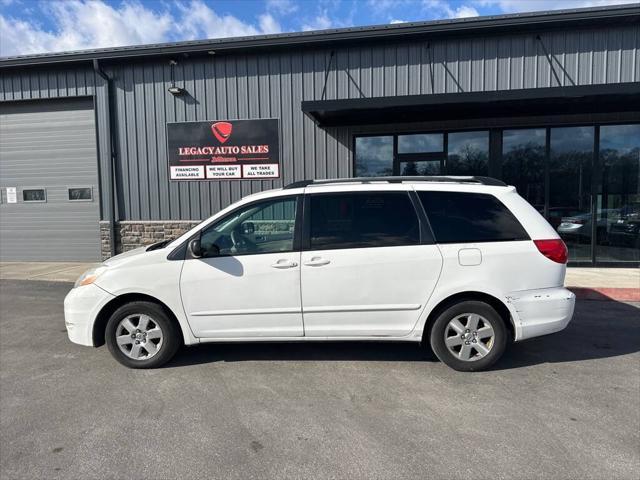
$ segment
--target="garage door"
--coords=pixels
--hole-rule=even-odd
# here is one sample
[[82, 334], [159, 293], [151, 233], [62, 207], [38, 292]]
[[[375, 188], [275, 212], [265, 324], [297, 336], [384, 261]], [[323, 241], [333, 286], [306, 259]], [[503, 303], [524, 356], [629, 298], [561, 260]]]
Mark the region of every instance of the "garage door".
[[19, 102], [0, 105], [0, 261], [94, 261], [99, 259], [100, 251], [99, 228], [99, 199], [95, 123], [92, 102], [86, 98], [81, 100]]

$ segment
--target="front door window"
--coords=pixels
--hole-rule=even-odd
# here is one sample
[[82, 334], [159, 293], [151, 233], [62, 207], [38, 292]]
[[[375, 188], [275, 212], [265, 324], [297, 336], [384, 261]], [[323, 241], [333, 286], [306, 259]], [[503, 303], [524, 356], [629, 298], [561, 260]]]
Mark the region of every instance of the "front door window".
[[201, 246], [205, 254], [211, 250], [214, 244], [217, 248], [215, 253], [219, 256], [289, 252], [293, 250], [297, 198], [286, 198], [251, 204], [208, 228], [201, 234]]

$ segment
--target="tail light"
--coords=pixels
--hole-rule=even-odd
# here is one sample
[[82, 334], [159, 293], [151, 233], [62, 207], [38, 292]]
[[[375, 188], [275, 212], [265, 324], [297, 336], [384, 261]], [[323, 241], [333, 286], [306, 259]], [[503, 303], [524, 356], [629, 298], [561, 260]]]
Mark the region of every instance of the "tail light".
[[560, 239], [550, 239], [548, 240], [534, 240], [534, 243], [539, 251], [541, 253], [546, 257], [555, 262], [562, 264], [567, 263], [568, 257], [568, 250], [564, 242]]

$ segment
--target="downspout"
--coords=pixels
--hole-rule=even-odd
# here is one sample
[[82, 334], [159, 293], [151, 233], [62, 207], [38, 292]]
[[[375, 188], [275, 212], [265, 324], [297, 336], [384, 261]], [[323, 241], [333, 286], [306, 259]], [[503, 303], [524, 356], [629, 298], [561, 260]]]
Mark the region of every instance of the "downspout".
[[105, 113], [108, 127], [109, 145], [109, 153], [110, 163], [106, 173], [109, 187], [109, 206], [108, 210], [109, 233], [110, 255], [114, 256], [116, 252], [115, 240], [116, 240], [115, 224], [116, 214], [116, 199], [115, 195], [116, 189], [116, 178], [115, 174], [117, 155], [117, 147], [115, 121], [115, 116], [113, 110], [113, 88], [114, 90], [113, 81], [101, 68], [97, 59], [93, 59], [93, 68], [96, 74], [102, 78], [106, 83], [107, 87], [107, 108]]

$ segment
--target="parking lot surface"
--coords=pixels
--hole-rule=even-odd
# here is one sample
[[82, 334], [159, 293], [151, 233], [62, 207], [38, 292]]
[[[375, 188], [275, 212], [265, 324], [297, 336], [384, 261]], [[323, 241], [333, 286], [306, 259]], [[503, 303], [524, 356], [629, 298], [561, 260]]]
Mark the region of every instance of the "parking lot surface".
[[106, 350], [78, 346], [67, 341], [61, 305], [70, 283], [0, 281], [0, 478], [270, 478], [506, 478], [638, 479], [640, 472], [640, 312], [637, 304], [593, 301], [578, 303], [575, 319], [562, 333], [514, 345], [492, 371], [472, 374], [456, 372], [439, 363], [425, 360], [414, 344], [355, 343], [207, 345], [183, 349], [166, 368], [148, 371], [130, 370], [116, 363]]

